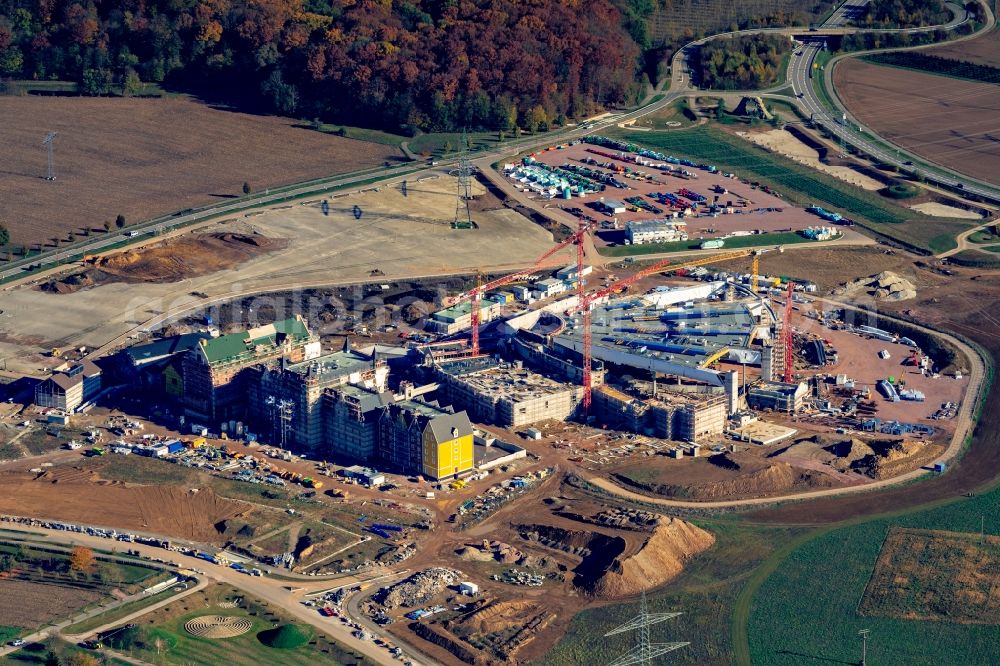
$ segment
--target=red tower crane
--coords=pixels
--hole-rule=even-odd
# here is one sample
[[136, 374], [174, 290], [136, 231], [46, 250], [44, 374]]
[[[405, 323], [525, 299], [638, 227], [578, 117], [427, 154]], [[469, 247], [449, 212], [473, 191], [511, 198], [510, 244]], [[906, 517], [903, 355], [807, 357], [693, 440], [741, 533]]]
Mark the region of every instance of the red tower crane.
[[794, 282], [788, 282], [787, 289], [787, 296], [782, 320], [781, 341], [784, 351], [784, 368], [783, 381], [786, 383], [791, 383], [793, 379], [793, 338], [791, 324], [791, 315], [793, 303]]
[[516, 272], [477, 286], [473, 289], [459, 295], [456, 299], [455, 304], [471, 299], [471, 352], [473, 356], [479, 355], [479, 329], [481, 318], [480, 304], [483, 293], [522, 279], [539, 268], [552, 256], [575, 242], [579, 244], [578, 254], [582, 253], [582, 238], [590, 228], [590, 224], [581, 221], [579, 230], [538, 257], [531, 267]]
[[[583, 363], [582, 376], [584, 392], [582, 402], [585, 415], [590, 408], [592, 394], [592, 380], [591, 373], [592, 351], [591, 308], [596, 301], [613, 293], [620, 292], [646, 276], [669, 269], [676, 270], [695, 267], [718, 262], [750, 256], [756, 256], [774, 250], [782, 253], [783, 248], [778, 246], [774, 248], [762, 249], [748, 249], [736, 250], [700, 259], [695, 259], [674, 264], [674, 259], [664, 259], [624, 279], [589, 294], [580, 293], [579, 303], [568, 311], [569, 316], [581, 312], [583, 316], [583, 349], [582, 353]], [[582, 261], [578, 254], [579, 271], [582, 270]]]

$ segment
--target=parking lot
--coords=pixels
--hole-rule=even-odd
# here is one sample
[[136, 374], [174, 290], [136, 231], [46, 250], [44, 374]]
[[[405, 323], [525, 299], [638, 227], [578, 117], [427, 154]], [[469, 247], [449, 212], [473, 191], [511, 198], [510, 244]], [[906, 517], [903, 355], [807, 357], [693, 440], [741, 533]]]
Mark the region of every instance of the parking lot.
[[[790, 205], [777, 193], [734, 174], [714, 173], [698, 166], [671, 164], [669, 172], [653, 166], [643, 166], [632, 161], [636, 155], [593, 144], [578, 143], [540, 151], [530, 155], [538, 164], [559, 169], [559, 173], [569, 173], [591, 183], [600, 180], [605, 189], [567, 200], [560, 194], [551, 203], [566, 208], [578, 208], [599, 222], [601, 228], [597, 235], [606, 244], [621, 244], [625, 239], [624, 225], [630, 221], [664, 219], [690, 205], [693, 200], [677, 193], [686, 190], [706, 199], [699, 210], [682, 218], [690, 238], [722, 238], [728, 235], [759, 231], [764, 232], [794, 231], [825, 224], [823, 220], [801, 208]], [[625, 203], [628, 208], [624, 213], [610, 214], [601, 210], [601, 199], [612, 199]], [[707, 213], [707, 205], [716, 204], [720, 207], [717, 214]], [[671, 205], [671, 199], [678, 199], [683, 206]]]

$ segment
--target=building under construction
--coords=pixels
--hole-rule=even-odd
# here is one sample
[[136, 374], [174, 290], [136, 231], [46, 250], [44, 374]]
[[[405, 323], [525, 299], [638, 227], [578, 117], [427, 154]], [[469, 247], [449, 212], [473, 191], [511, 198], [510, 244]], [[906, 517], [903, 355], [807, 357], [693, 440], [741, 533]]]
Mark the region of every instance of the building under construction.
[[[624, 368], [640, 369], [653, 373], [681, 377], [711, 385], [724, 386], [725, 382], [720, 373], [710, 367], [716, 360], [756, 365], [760, 364], [760, 350], [751, 346], [755, 339], [769, 337], [773, 316], [767, 305], [756, 299], [727, 302], [706, 300], [712, 297], [722, 298], [728, 288], [725, 282], [711, 282], [699, 285], [674, 289], [658, 289], [642, 296], [619, 298], [595, 306], [591, 314], [592, 355], [595, 359]], [[583, 345], [582, 323], [577, 315], [567, 321], [565, 328], [552, 336], [554, 347], [580, 352]]]
[[583, 397], [583, 388], [576, 384], [560, 382], [527, 369], [521, 361], [502, 361], [486, 356], [465, 359], [445, 362], [435, 365], [435, 374], [446, 400], [467, 410], [475, 420], [505, 427], [520, 427], [548, 419], [562, 420], [574, 416]]
[[330, 440], [324, 431], [323, 394], [329, 388], [350, 384], [381, 391], [385, 389], [388, 372], [387, 366], [374, 355], [370, 356], [351, 349], [346, 341], [343, 350], [298, 363], [286, 363], [281, 367], [262, 365], [256, 366], [248, 372], [247, 397], [255, 426], [273, 442], [284, 447], [316, 452]]
[[746, 397], [748, 405], [755, 410], [783, 412], [791, 414], [799, 411], [803, 408], [808, 392], [808, 387], [804, 382], [796, 383], [787, 383], [775, 381], [762, 381], [747, 390]]
[[729, 411], [727, 407], [727, 396], [721, 392], [697, 393], [679, 393], [661, 390], [656, 397], [635, 397], [609, 385], [604, 385], [594, 390], [594, 410], [602, 424], [628, 431], [678, 441], [701, 443], [721, 437], [725, 429]]
[[194, 349], [183, 354], [182, 368], [184, 409], [187, 417], [201, 419], [213, 424], [245, 417], [248, 405], [247, 399], [249, 370], [257, 366], [277, 368], [286, 363], [299, 363], [319, 357], [321, 350], [320, 342], [309, 330], [301, 316], [292, 318], [240, 332], [201, 340]]

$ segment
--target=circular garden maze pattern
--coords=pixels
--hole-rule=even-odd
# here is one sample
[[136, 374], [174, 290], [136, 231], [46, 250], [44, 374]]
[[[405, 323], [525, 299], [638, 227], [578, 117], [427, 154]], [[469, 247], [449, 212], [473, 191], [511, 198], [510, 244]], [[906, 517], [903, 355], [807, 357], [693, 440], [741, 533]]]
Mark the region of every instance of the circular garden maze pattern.
[[252, 627], [252, 623], [248, 618], [231, 616], [210, 615], [193, 618], [184, 624], [185, 630], [192, 635], [200, 638], [217, 639], [233, 638], [247, 633]]

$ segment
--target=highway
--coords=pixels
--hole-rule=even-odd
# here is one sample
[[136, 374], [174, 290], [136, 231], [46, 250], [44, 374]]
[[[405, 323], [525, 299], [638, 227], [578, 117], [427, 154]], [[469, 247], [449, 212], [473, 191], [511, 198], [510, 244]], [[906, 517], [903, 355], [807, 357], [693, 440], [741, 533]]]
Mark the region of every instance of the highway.
[[[74, 244], [8, 263], [0, 272], [0, 281], [37, 277], [38, 271], [73, 263], [81, 256], [97, 253], [134, 242], [148, 241], [172, 230], [283, 203], [290, 199], [324, 194], [336, 189], [352, 187], [376, 187], [404, 177], [416, 179], [441, 168], [457, 165], [462, 156], [487, 164], [535, 148], [580, 137], [651, 114], [698, 90], [690, 85], [686, 58], [692, 49], [711, 40], [745, 34], [771, 33], [801, 36], [810, 30], [804, 26], [745, 30], [721, 33], [690, 42], [675, 53], [671, 62], [671, 85], [668, 93], [655, 93], [652, 98], [662, 95], [660, 99], [628, 112], [612, 114], [595, 122], [585, 122], [572, 129], [509, 141], [491, 151], [460, 154], [441, 160], [434, 166], [411, 162], [385, 168], [377, 168], [312, 180], [234, 200], [169, 214], [120, 230], [87, 238]], [[837, 136], [885, 162], [909, 169], [931, 180], [951, 187], [961, 183], [965, 191], [1000, 202], [1000, 188], [961, 175], [936, 165], [918, 164], [919, 159], [898, 149], [887, 149], [862, 134], [875, 135], [865, 128], [860, 132], [842, 124], [830, 122], [826, 126]], [[844, 34], [864, 29], [844, 26], [869, 0], [846, 0], [813, 35], [818, 41], [807, 43], [801, 56], [792, 58], [786, 78], [803, 97], [794, 100], [804, 112], [822, 118], [830, 114], [812, 88], [809, 72], [819, 51], [823, 34]], [[969, 20], [964, 9], [949, 2], [954, 18], [946, 25], [875, 32], [917, 32], [942, 28], [952, 28]], [[996, 23], [993, 15], [987, 8], [989, 20], [986, 31]], [[919, 165], [911, 167], [904, 162], [912, 162]], [[29, 273], [27, 267], [38, 267]]]
[[[823, 48], [823, 32], [830, 28], [839, 28], [863, 2], [857, 2], [850, 7], [846, 4], [836, 11], [805, 44], [800, 55], [792, 58], [786, 73], [796, 95], [799, 107], [841, 141], [854, 146], [880, 162], [894, 165], [904, 171], [911, 172], [933, 182], [952, 188], [957, 187], [967, 193], [977, 195], [989, 201], [1000, 202], [1000, 187], [981, 181], [929, 162], [879, 138], [876, 133], [858, 122], [839, 101], [834, 93], [831, 97], [836, 109], [829, 109], [816, 91], [811, 73], [822, 77], [827, 91], [833, 91], [832, 74], [835, 63], [844, 58], [862, 55], [866, 52], [839, 55], [831, 60], [822, 71], [814, 69], [813, 65]], [[966, 11], [957, 5], [949, 2], [954, 17], [944, 28], [952, 28], [970, 21]], [[910, 33], [935, 29], [935, 27], [905, 29], [897, 31]], [[991, 29], [995, 23], [994, 15], [990, 12], [988, 24], [981, 32]]]

